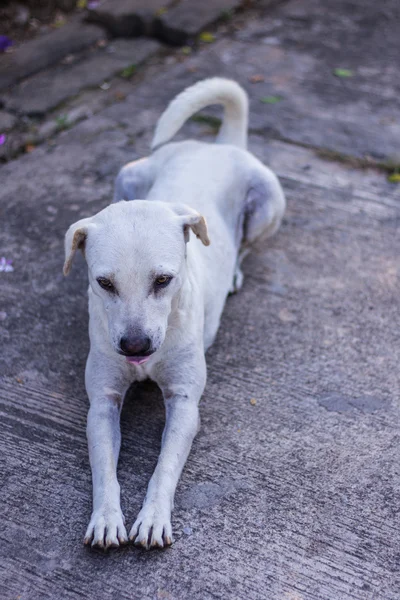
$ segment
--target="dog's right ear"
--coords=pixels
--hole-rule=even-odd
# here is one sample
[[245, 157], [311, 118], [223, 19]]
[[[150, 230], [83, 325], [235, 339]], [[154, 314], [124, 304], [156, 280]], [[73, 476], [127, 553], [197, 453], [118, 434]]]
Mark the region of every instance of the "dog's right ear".
[[204, 216], [188, 206], [184, 204], [174, 204], [172, 206], [175, 212], [178, 216], [184, 230], [185, 242], [189, 242], [189, 229], [191, 229], [198, 239], [200, 239], [205, 246], [210, 245], [210, 240], [208, 236], [208, 231], [206, 222]]
[[91, 218], [84, 218], [70, 226], [65, 236], [65, 260], [63, 270], [65, 277], [70, 271], [71, 265], [75, 254], [78, 249], [84, 251], [85, 244], [91, 221]]

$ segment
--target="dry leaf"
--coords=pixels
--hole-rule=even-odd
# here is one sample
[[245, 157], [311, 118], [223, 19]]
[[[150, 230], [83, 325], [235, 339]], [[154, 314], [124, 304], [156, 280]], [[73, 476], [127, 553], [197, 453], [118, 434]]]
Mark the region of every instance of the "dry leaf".
[[282, 96], [276, 96], [270, 95], [272, 96], [266, 96], [260, 99], [261, 102], [268, 104], [275, 104], [283, 100]]
[[252, 83], [255, 83], [264, 82], [265, 80], [264, 76], [259, 74], [257, 74], [249, 77], [249, 81]]
[[337, 68], [333, 70], [333, 74], [338, 77], [344, 78], [348, 78], [353, 76], [353, 72], [351, 70], [347, 69], [339, 68]]
[[388, 181], [392, 183], [400, 183], [400, 173], [393, 173], [388, 177]]
[[114, 93], [114, 98], [118, 101], [122, 101], [126, 99], [126, 94], [118, 90]]
[[211, 43], [215, 40], [215, 36], [212, 33], [208, 32], [202, 32], [199, 37], [200, 41], [207, 43]]

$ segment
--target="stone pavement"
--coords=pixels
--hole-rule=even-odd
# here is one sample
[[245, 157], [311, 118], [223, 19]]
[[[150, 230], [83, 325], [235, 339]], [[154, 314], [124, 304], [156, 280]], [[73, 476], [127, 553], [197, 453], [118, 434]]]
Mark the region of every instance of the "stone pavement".
[[[128, 79], [109, 72], [106, 91], [81, 79], [74, 99], [67, 95], [59, 115], [78, 111], [80, 123], [55, 129], [48, 126], [57, 116], [52, 106], [32, 118], [19, 103], [24, 83], [29, 91], [25, 102], [33, 101], [35, 87], [28, 78], [5, 91], [5, 112], [18, 120], [35, 118], [37, 127], [48, 125], [34, 150], [0, 166], [0, 256], [12, 260], [13, 272], [0, 271], [1, 407], [0, 452], [2, 538], [0, 568], [0, 597], [9, 600], [141, 599], [392, 600], [400, 599], [400, 409], [398, 375], [400, 318], [399, 313], [400, 187], [386, 177], [399, 166], [399, 11], [397, 2], [294, 0], [287, 2], [260, 2], [210, 29], [215, 41], [201, 44], [188, 54], [150, 39], [114, 40], [117, 48], [125, 42], [138, 49], [154, 45], [142, 67]], [[228, 300], [218, 339], [208, 354], [208, 384], [201, 404], [202, 426], [178, 487], [173, 523], [176, 542], [170, 550], [146, 553], [131, 547], [106, 554], [86, 550], [81, 543], [90, 514], [91, 486], [85, 436], [87, 401], [82, 380], [88, 347], [86, 295], [87, 278], [83, 259], [77, 261], [68, 279], [62, 278], [63, 236], [69, 223], [98, 211], [110, 201], [114, 177], [123, 163], [147, 153], [156, 118], [175, 93], [199, 78], [219, 74], [235, 77], [245, 86], [251, 100], [250, 149], [277, 172], [287, 195], [288, 208], [281, 231], [246, 260], [244, 289]], [[123, 509], [130, 527], [139, 509], [158, 454], [164, 417], [160, 392], [149, 382], [130, 391], [122, 416], [123, 442], [119, 470]], [[181, 135], [212, 141], [219, 113], [209, 110], [203, 118], [190, 121]], [[84, 70], [88, 60], [106, 48], [96, 47], [76, 56], [71, 64], [50, 66], [33, 76], [51, 82], [50, 74], [67, 79], [69, 65]]]

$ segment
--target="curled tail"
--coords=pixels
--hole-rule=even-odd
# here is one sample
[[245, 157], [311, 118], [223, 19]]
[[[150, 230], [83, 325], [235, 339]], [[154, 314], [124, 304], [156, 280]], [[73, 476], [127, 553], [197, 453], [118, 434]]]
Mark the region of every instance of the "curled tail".
[[217, 137], [217, 143], [231, 144], [243, 148], [247, 148], [248, 108], [248, 97], [243, 88], [237, 83], [228, 79], [216, 77], [203, 80], [187, 88], [172, 100], [158, 121], [152, 143], [152, 150], [169, 141], [192, 115], [209, 105], [218, 104], [224, 106], [224, 115], [222, 124]]

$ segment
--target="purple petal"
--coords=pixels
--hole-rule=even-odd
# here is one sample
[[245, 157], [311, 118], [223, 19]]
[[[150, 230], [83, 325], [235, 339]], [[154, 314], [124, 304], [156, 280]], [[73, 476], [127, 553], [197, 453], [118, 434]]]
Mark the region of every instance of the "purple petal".
[[4, 134], [0, 134], [0, 146], [4, 144], [6, 140], [6, 135]]
[[13, 266], [12, 265], [12, 260], [10, 259], [6, 259], [5, 257], [1, 257], [0, 260], [0, 272], [13, 272], [14, 270]]
[[92, 0], [88, 2], [87, 7], [87, 8], [91, 10], [95, 9], [99, 6], [100, 2], [99, 0]]
[[0, 52], [4, 52], [9, 46], [13, 45], [13, 41], [8, 37], [3, 35], [0, 35]]

